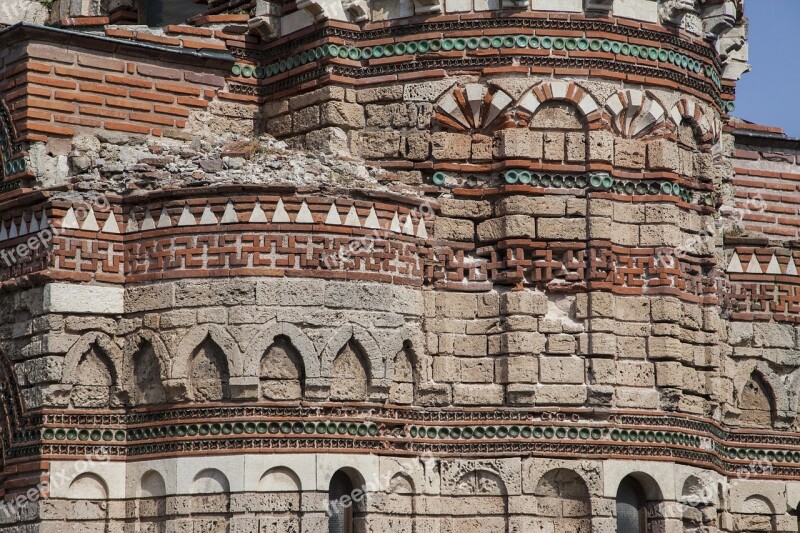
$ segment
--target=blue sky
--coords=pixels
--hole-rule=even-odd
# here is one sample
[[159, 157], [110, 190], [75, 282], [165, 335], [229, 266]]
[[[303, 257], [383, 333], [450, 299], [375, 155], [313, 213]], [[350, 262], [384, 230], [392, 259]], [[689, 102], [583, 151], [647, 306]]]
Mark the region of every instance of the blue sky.
[[746, 120], [762, 124], [781, 127], [791, 136], [800, 137], [800, 106], [796, 105], [798, 92], [800, 88], [800, 6], [800, 0], [745, 0], [745, 15], [750, 19], [750, 54], [751, 72], [745, 74], [738, 84], [736, 99], [736, 110], [734, 115]]

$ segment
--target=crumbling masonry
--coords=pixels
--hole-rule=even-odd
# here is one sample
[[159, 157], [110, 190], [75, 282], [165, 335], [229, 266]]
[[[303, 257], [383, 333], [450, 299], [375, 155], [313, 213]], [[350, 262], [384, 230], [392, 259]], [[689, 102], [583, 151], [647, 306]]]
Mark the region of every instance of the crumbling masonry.
[[796, 532], [800, 491], [800, 330], [800, 140], [732, 118], [736, 80], [749, 69], [743, 0], [200, 0], [175, 22], [161, 0], [2, 0], [7, 26], [0, 31], [0, 463], [6, 504], [0, 508], [0, 530], [12, 532], [319, 533]]

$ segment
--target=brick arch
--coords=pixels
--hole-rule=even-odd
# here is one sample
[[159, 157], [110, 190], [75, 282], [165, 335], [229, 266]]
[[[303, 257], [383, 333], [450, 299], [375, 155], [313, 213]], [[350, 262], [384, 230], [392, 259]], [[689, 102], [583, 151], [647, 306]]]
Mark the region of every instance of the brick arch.
[[647, 92], [633, 89], [628, 89], [612, 94], [605, 102], [604, 109], [608, 114], [612, 125], [617, 133], [626, 138], [639, 138], [645, 136], [666, 119], [666, 109], [657, 99]]
[[367, 358], [368, 368], [368, 376], [370, 383], [374, 384], [378, 380], [382, 380], [386, 375], [386, 360], [378, 344], [367, 330], [359, 326], [348, 324], [336, 331], [326, 344], [321, 356], [321, 377], [330, 379], [333, 363], [339, 353], [352, 338], [362, 349]]
[[712, 122], [699, 104], [689, 99], [684, 97], [674, 104], [669, 113], [671, 120], [676, 131], [684, 121], [688, 122], [693, 130], [695, 137], [701, 149], [706, 150], [710, 148], [717, 140], [718, 133], [715, 134]]
[[186, 333], [178, 346], [170, 375], [170, 379], [188, 380], [193, 352], [209, 337], [220, 348], [225, 355], [227, 361], [230, 377], [241, 377], [243, 373], [243, 359], [235, 341], [225, 328], [214, 324], [197, 326]]
[[572, 104], [580, 113], [587, 125], [594, 125], [601, 121], [602, 115], [598, 102], [584, 89], [575, 83], [563, 81], [552, 81], [539, 84], [523, 95], [517, 103], [518, 108], [527, 112], [534, 116], [540, 107], [544, 104], [552, 102], [566, 102]]
[[258, 376], [262, 357], [268, 348], [273, 344], [275, 337], [282, 336], [287, 337], [302, 359], [304, 368], [304, 373], [307, 378], [320, 378], [320, 358], [311, 340], [298, 328], [290, 323], [271, 321], [260, 328], [244, 352], [244, 361], [243, 376]]

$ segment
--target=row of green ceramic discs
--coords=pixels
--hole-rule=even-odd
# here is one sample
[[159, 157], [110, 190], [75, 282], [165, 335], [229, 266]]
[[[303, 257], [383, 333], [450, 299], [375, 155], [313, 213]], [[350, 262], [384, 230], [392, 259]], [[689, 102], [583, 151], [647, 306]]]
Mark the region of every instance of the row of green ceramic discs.
[[573, 38], [521, 35], [509, 36], [430, 39], [386, 44], [367, 47], [357, 47], [333, 44], [323, 45], [318, 47], [270, 64], [265, 67], [256, 67], [248, 65], [233, 65], [232, 75], [261, 79], [270, 77], [323, 58], [334, 57], [356, 61], [387, 57], [441, 52], [494, 49], [534, 49], [602, 52], [671, 64], [697, 74], [706, 73], [719, 87], [719, 80], [716, 70], [712, 67], [681, 53], [656, 47], [643, 46], [605, 39]]
[[[93, 441], [97, 442], [102, 441], [108, 442], [113, 441], [121, 442], [126, 440], [126, 434], [124, 430], [104, 430], [96, 429], [92, 430], [86, 429], [80, 429], [46, 428], [41, 431], [41, 438], [45, 440], [89, 441]], [[23, 440], [33, 440], [33, 438], [26, 438]]]
[[779, 451], [755, 449], [729, 448], [725, 451], [731, 459], [736, 459], [743, 460], [747, 459], [774, 462], [791, 462], [800, 463], [800, 451]]
[[497, 438], [501, 439], [508, 438], [551, 438], [588, 439], [599, 440], [604, 434], [601, 429], [527, 426], [512, 425], [513, 426], [445, 427], [422, 427], [412, 426], [409, 431], [411, 438], [444, 439], [492, 439]]
[[692, 435], [686, 435], [682, 433], [646, 430], [619, 430], [615, 429], [610, 432], [611, 441], [675, 444], [698, 447], [700, 446], [700, 437]]
[[379, 430], [375, 424], [360, 423], [308, 422], [286, 422], [258, 422], [214, 423], [192, 424], [146, 428], [140, 428], [129, 430], [128, 435], [129, 440], [141, 440], [172, 437], [254, 434], [291, 435], [307, 435], [314, 434], [325, 435], [376, 436]]
[[12, 175], [21, 172], [25, 169], [25, 162], [24, 158], [19, 158], [15, 160], [11, 160], [11, 145], [10, 141], [4, 132], [2, 128], [0, 128], [0, 151], [5, 162], [4, 170], [6, 175]]

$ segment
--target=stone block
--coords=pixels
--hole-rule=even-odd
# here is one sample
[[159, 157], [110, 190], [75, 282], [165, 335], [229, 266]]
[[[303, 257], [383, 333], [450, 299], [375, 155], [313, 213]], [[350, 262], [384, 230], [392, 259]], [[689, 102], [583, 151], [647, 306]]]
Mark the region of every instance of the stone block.
[[570, 132], [566, 134], [566, 161], [570, 163], [585, 163], [587, 158], [586, 137], [585, 132]]
[[476, 134], [472, 136], [472, 145], [471, 156], [473, 161], [491, 161], [493, 156], [493, 144], [490, 136]]
[[647, 144], [647, 165], [650, 170], [664, 170], [672, 172], [678, 172], [680, 165], [680, 159], [678, 146], [675, 142], [664, 139], [658, 139]]
[[546, 385], [539, 385], [535, 392], [535, 405], [582, 405], [586, 402], [587, 396], [587, 390], [585, 385], [579, 385], [550, 384]]
[[517, 215], [542, 216], [564, 216], [566, 211], [566, 197], [560, 196], [528, 196], [516, 195], [502, 198], [496, 205], [497, 215]]
[[405, 139], [406, 153], [407, 158], [412, 161], [423, 161], [428, 159], [430, 155], [430, 134], [427, 132], [410, 133]]
[[512, 291], [501, 294], [500, 299], [500, 312], [504, 315], [512, 315], [517, 314], [537, 316], [544, 316], [548, 310], [548, 299], [545, 293], [534, 291], [525, 290], [521, 291]]
[[505, 396], [503, 386], [498, 384], [467, 384], [457, 383], [453, 385], [453, 403], [457, 405], [476, 405], [480, 406], [503, 405]]
[[611, 131], [597, 130], [593, 130], [588, 133], [587, 155], [590, 162], [614, 163], [614, 135]]
[[536, 223], [534, 218], [523, 215], [509, 215], [488, 220], [483, 222], [478, 225], [477, 230], [478, 239], [483, 242], [493, 242], [509, 238], [523, 237], [524, 238], [536, 238]]
[[362, 129], [366, 126], [364, 113], [364, 109], [360, 104], [341, 102], [327, 102], [321, 106], [321, 126], [328, 126], [339, 127], [346, 130], [351, 129]]
[[548, 131], [544, 135], [544, 159], [548, 161], [563, 161], [565, 157], [565, 133]]
[[540, 383], [583, 384], [585, 379], [584, 360], [578, 357], [562, 357], [542, 356], [540, 359]]
[[543, 156], [543, 133], [520, 128], [512, 128], [499, 131], [495, 135], [495, 156], [499, 159], [513, 159], [517, 158], [534, 159], [541, 159]]
[[548, 336], [547, 348], [547, 352], [553, 354], [575, 354], [577, 349], [575, 337], [567, 334], [557, 334]]
[[475, 227], [473, 222], [469, 220], [451, 218], [437, 217], [434, 222], [433, 233], [436, 238], [444, 240], [473, 242], [475, 235]]
[[633, 169], [643, 169], [645, 166], [645, 159], [646, 151], [645, 144], [641, 141], [634, 139], [628, 139], [618, 138], [615, 142], [615, 165], [619, 167]]
[[471, 154], [472, 140], [470, 135], [465, 134], [442, 132], [436, 132], [431, 135], [432, 151], [433, 157], [438, 160], [464, 160], [469, 159]]
[[527, 354], [540, 354], [545, 350], [546, 342], [546, 336], [537, 332], [515, 331], [490, 336], [488, 346], [490, 355]]
[[370, 104], [365, 107], [366, 115], [366, 124], [368, 127], [391, 128], [408, 128], [415, 127], [418, 119], [416, 105], [412, 103], [393, 103], [389, 104]]
[[292, 130], [294, 134], [302, 133], [319, 128], [321, 124], [320, 119], [320, 109], [315, 106], [311, 106], [292, 113]]
[[402, 151], [402, 137], [400, 133], [395, 131], [374, 131], [372, 132], [364, 132], [359, 135], [360, 155], [366, 159], [393, 159], [401, 157]]
[[440, 201], [440, 209], [441, 215], [448, 217], [471, 218], [486, 218], [492, 216], [492, 205], [489, 201], [475, 200], [445, 199]]
[[539, 219], [537, 224], [538, 238], [563, 241], [585, 240], [587, 237], [587, 225], [585, 219], [577, 218], [546, 218]]
[[520, 355], [518, 356], [499, 357], [496, 362], [495, 367], [495, 381], [498, 383], [536, 383], [539, 375], [539, 362], [538, 357], [531, 355]]

